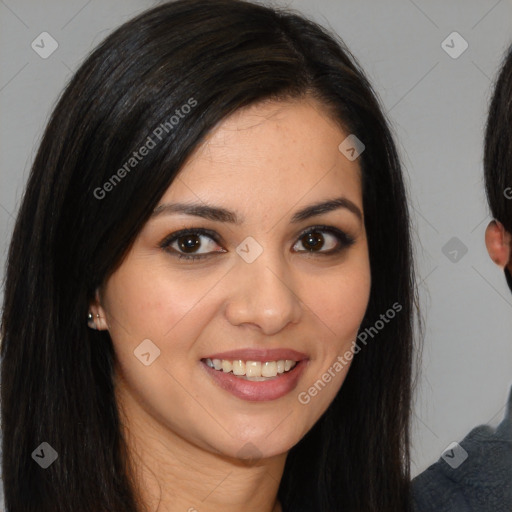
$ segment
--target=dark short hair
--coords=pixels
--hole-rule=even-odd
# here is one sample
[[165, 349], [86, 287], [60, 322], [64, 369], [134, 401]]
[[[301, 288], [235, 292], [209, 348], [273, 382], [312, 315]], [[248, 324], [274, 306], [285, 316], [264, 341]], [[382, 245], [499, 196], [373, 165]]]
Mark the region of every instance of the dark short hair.
[[[512, 233], [512, 45], [508, 50], [501, 67], [496, 81], [487, 119], [485, 135], [484, 162], [484, 171], [486, 194], [488, 202], [493, 218], [499, 221], [509, 233]], [[512, 277], [505, 267], [505, 277], [512, 292]]]
[[[388, 310], [395, 317], [357, 353], [342, 388], [318, 422], [289, 453], [278, 494], [285, 511], [401, 512], [407, 509], [409, 478], [409, 435], [413, 357], [413, 321], [416, 297], [406, 193], [396, 148], [381, 106], [364, 73], [341, 40], [318, 25], [293, 12], [235, 0], [180, 0], [153, 8], [118, 28], [84, 61], [64, 91], [50, 119], [30, 173], [9, 249], [2, 328], [1, 362], [2, 465], [7, 511], [33, 512], [140, 511], [111, 380], [115, 354], [109, 332], [88, 330], [85, 319], [94, 292], [119, 266], [160, 199], [184, 163], [215, 125], [237, 110], [263, 100], [315, 97], [346, 132], [356, 135], [367, 147], [358, 159], [361, 168], [364, 214], [371, 269], [371, 293], [361, 330], [370, 330]], [[171, 127], [156, 147], [125, 175], [122, 171], [130, 154], [142, 146], [155, 131], [192, 100], [197, 103]], [[31, 452], [45, 440], [60, 454], [58, 460], [45, 471], [31, 459]], [[108, 195], [102, 197], [108, 181]]]

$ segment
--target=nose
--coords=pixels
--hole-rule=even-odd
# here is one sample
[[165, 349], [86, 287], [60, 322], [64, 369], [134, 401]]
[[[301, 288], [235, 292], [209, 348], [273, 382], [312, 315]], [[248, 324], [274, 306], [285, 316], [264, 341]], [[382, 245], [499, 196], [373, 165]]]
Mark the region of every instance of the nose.
[[297, 283], [293, 281], [286, 263], [277, 255], [272, 255], [270, 250], [265, 250], [253, 263], [248, 263], [241, 258], [236, 263], [236, 268], [230, 272], [229, 296], [225, 310], [225, 315], [231, 324], [237, 326], [244, 324], [248, 324], [261, 330], [264, 334], [269, 336], [279, 332], [290, 323], [294, 324], [299, 322], [303, 309], [302, 304], [294, 288]]

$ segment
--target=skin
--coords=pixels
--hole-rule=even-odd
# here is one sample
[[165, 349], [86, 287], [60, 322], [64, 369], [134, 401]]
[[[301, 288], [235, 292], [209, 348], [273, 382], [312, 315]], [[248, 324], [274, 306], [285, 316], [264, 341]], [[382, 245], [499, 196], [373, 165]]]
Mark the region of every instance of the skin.
[[492, 220], [486, 228], [485, 237], [485, 241], [488, 253], [491, 258], [501, 269], [508, 268], [508, 270], [512, 272], [512, 263], [511, 259], [512, 249], [512, 235], [506, 231], [503, 225], [498, 220]]
[[[368, 303], [370, 291], [370, 269], [364, 219], [343, 207], [293, 224], [289, 221], [296, 211], [311, 204], [343, 196], [363, 211], [360, 169], [357, 160], [350, 162], [337, 148], [347, 135], [315, 99], [268, 101], [239, 110], [218, 125], [186, 163], [159, 203], [193, 202], [225, 207], [244, 218], [240, 226], [182, 214], [162, 214], [149, 219], [119, 268], [98, 291], [91, 309], [99, 329], [109, 329], [116, 353], [115, 387], [129, 449], [135, 464], [142, 500], [154, 511], [219, 511], [280, 512], [277, 493], [288, 451], [313, 427], [339, 391], [349, 367], [345, 367], [307, 406], [299, 402], [297, 395], [315, 383], [340, 355], [351, 349]], [[291, 348], [306, 353], [310, 359], [296, 389], [280, 399], [261, 402], [244, 401], [218, 387], [202, 367], [201, 357], [238, 348]], [[187, 261], [160, 247], [161, 241], [179, 229], [195, 227], [210, 228], [221, 237], [220, 243], [201, 235], [199, 253], [218, 252], [205, 260]], [[354, 243], [337, 254], [324, 254], [339, 245], [334, 235], [321, 230], [322, 241], [313, 253], [308, 251], [303, 231], [318, 224], [336, 227], [354, 238]], [[162, 353], [149, 367], [142, 364], [132, 353], [144, 339], [150, 339]], [[250, 265], [239, 256], [235, 248], [250, 235], [263, 247], [263, 253]], [[255, 448], [253, 462], [241, 461], [240, 450], [248, 443]]]

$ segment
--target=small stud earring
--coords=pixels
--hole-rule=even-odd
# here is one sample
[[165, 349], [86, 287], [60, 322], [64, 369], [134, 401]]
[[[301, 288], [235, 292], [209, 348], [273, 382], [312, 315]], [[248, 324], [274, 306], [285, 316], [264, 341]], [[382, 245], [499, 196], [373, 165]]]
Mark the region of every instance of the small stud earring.
[[[87, 318], [88, 327], [89, 327], [94, 330], [97, 330], [98, 328], [93, 316], [92, 312], [89, 312]], [[99, 319], [101, 315], [97, 314], [96, 314], [96, 318]]]

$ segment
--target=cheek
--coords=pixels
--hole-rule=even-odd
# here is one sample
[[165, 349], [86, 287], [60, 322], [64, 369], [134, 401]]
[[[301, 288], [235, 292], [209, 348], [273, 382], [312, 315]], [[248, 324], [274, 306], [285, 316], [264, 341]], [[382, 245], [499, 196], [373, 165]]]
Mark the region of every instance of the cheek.
[[204, 307], [197, 307], [212, 286], [212, 275], [192, 278], [185, 274], [180, 276], [170, 272], [165, 266], [143, 264], [123, 267], [109, 279], [103, 304], [110, 324], [110, 331], [113, 339], [126, 338], [127, 333], [134, 342], [148, 338], [158, 340], [163, 340], [169, 337], [175, 338], [171, 333], [181, 330], [187, 322], [187, 317], [194, 316], [194, 325], [199, 327], [202, 316], [206, 318], [208, 314]]
[[[322, 372], [331, 366], [338, 356], [344, 355], [348, 350], [352, 350], [352, 344], [356, 339], [360, 325], [365, 315], [370, 296], [371, 280], [369, 261], [365, 250], [364, 250], [336, 272], [331, 274], [328, 279], [309, 278], [302, 291], [310, 290], [308, 294], [302, 295], [308, 299], [304, 301], [312, 313], [311, 317], [314, 323], [313, 328], [318, 340], [315, 357], [320, 363], [321, 368], [316, 367], [316, 373], [312, 378], [318, 378], [318, 372]], [[337, 385], [341, 386], [341, 379], [336, 379]], [[350, 364], [344, 364], [347, 371]], [[346, 371], [341, 372], [344, 379]], [[315, 293], [310, 292], [315, 289]]]
[[320, 344], [316, 355], [317, 359], [312, 366], [311, 372], [305, 380], [304, 385], [297, 390], [297, 397], [306, 431], [310, 429], [327, 409], [335, 398], [341, 387], [350, 369], [353, 359], [353, 344], [356, 339], [359, 328], [365, 314], [369, 299], [370, 291], [370, 275], [369, 270], [334, 280], [329, 283], [329, 290], [319, 294], [311, 301], [315, 306], [313, 310], [317, 319], [316, 325]]
[[370, 269], [367, 259], [363, 257], [351, 271], [345, 270], [333, 277], [321, 287], [317, 287], [316, 295], [310, 298], [310, 303], [320, 322], [324, 323], [329, 329], [332, 335], [332, 343], [338, 348], [343, 347], [347, 341], [355, 339], [359, 327], [363, 319], [369, 302], [371, 283]]
[[[197, 362], [191, 349], [211, 317], [211, 310], [208, 306], [207, 294], [214, 284], [211, 274], [200, 279], [172, 274], [165, 266], [133, 265], [127, 264], [110, 277], [105, 290], [103, 303], [110, 325], [109, 329], [116, 355], [116, 374], [119, 397], [125, 405], [133, 406], [134, 400], [167, 427], [186, 436], [187, 421], [178, 418], [190, 418], [200, 413], [190, 380], [192, 364]], [[135, 408], [132, 414], [139, 414]], [[177, 416], [174, 411], [181, 411]]]

